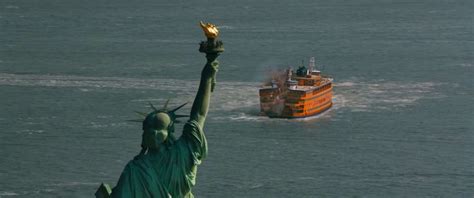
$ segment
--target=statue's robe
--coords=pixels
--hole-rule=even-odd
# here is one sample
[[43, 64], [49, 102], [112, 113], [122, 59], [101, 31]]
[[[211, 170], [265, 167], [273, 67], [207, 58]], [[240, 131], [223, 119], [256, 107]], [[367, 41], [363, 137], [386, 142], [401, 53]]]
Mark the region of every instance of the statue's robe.
[[198, 166], [207, 154], [207, 144], [205, 136], [199, 124], [195, 121], [189, 121], [184, 125], [182, 136], [171, 145], [156, 150], [152, 150], [147, 153], [132, 160], [127, 164], [122, 173], [116, 187], [112, 191], [112, 197], [117, 198], [163, 198], [168, 197], [179, 198], [183, 197], [188, 198], [192, 198], [193, 196], [191, 189], [195, 184], [196, 175]]

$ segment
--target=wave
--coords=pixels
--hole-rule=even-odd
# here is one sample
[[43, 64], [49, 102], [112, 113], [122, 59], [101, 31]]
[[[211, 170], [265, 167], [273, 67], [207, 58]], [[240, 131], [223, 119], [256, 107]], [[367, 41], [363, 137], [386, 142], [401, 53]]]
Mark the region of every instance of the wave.
[[21, 7], [14, 5], [8, 5], [4, 7], [7, 9], [18, 9]]
[[24, 129], [26, 130], [21, 130], [16, 133], [25, 134], [30, 134], [28, 135], [36, 134], [40, 134], [45, 132], [44, 130], [34, 129]]
[[[195, 85], [197, 81], [187, 81], [167, 79], [143, 79], [131, 78], [109, 77], [90, 77], [74, 76], [52, 75], [8, 74], [4, 73], [0, 73], [0, 85], [21, 86], [33, 86], [56, 87], [69, 87], [108, 88], [131, 89], [148, 89], [171, 90], [176, 90], [179, 88], [190, 88], [190, 85]], [[176, 86], [180, 82], [180, 87]]]
[[99, 186], [100, 184], [101, 183], [93, 182], [64, 182], [60, 183], [54, 183], [46, 184], [38, 186], [36, 187], [41, 187], [41, 189], [31, 189], [27, 191], [16, 192], [8, 191], [0, 191], [0, 197], [13, 196], [31, 196], [35, 197], [39, 195], [39, 194], [43, 195], [52, 193], [53, 192], [58, 191], [60, 188], [64, 190], [65, 187], [68, 188], [80, 186], [89, 186], [87, 187], [94, 186]]
[[231, 30], [236, 28], [234, 26], [222, 25], [223, 26], [218, 26], [219, 29], [230, 29]]
[[349, 86], [336, 86], [334, 97], [335, 107], [338, 108], [348, 108], [352, 111], [369, 112], [383, 110], [390, 110], [407, 107], [415, 104], [420, 100], [426, 98], [436, 98], [443, 97], [443, 95], [437, 92], [437, 88], [444, 83], [424, 82], [387, 82], [383, 81], [375, 82], [353, 81], [348, 81], [339, 83], [345, 85], [351, 85]]
[[14, 192], [2, 191], [0, 191], [0, 196], [18, 196], [19, 194]]
[[470, 63], [463, 63], [459, 64], [459, 66], [464, 67], [473, 67], [474, 65], [474, 64]]
[[101, 183], [93, 182], [64, 182], [62, 183], [56, 183], [46, 185], [48, 186], [56, 186], [60, 187], [69, 186], [99, 186], [100, 184]]
[[[391, 111], [389, 110], [404, 108], [415, 104], [425, 98], [435, 98], [444, 97], [436, 90], [444, 83], [397, 81], [352, 79], [334, 83], [334, 110], [345, 109], [356, 112]], [[85, 92], [100, 90], [119, 89], [145, 89], [167, 91], [171, 91], [179, 94], [179, 101], [192, 101], [195, 94], [198, 80], [158, 79], [122, 78], [118, 77], [92, 77], [53, 75], [12, 74], [0, 73], [0, 85], [19, 86], [68, 87], [73, 87]], [[227, 120], [256, 121], [264, 121], [258, 113], [259, 107], [259, 102], [258, 89], [261, 83], [255, 82], [240, 82], [218, 81], [212, 100], [211, 111], [225, 112]], [[154, 101], [158, 101], [155, 103], [163, 103], [168, 98], [149, 98], [136, 98], [131, 100], [132, 102], [143, 103]]]

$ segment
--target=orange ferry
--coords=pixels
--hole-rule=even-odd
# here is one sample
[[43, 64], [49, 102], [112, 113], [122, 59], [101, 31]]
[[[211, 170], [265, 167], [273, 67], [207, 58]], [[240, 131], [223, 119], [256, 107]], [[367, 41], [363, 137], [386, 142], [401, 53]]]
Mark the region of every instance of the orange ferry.
[[306, 68], [304, 65], [299, 67], [295, 73], [290, 67], [283, 73], [279, 73], [273, 76], [271, 82], [267, 83], [259, 90], [260, 100], [261, 114], [274, 118], [302, 118], [317, 115], [331, 108], [332, 104], [332, 85], [333, 79], [330, 77], [321, 75], [320, 71], [314, 69], [315, 62], [313, 57], [311, 58], [309, 68]]

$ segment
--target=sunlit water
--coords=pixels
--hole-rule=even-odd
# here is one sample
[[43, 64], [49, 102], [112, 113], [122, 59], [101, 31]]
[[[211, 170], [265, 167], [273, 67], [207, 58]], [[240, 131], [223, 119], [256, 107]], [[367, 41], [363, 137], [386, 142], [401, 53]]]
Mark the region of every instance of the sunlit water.
[[[148, 101], [161, 106], [169, 97], [173, 106], [192, 101], [198, 85], [199, 73], [206, 59], [197, 51], [199, 41], [204, 38], [197, 24], [200, 19], [220, 24], [226, 52], [219, 58], [221, 65], [205, 129], [209, 144], [209, 156], [199, 168], [197, 184], [193, 190], [196, 197], [472, 197], [474, 193], [474, 149], [473, 14], [474, 4], [470, 1], [305, 1], [219, 1], [213, 2], [107, 1], [0, 1], [0, 157], [0, 197], [91, 197], [101, 182], [115, 184], [124, 166], [139, 150], [141, 133], [139, 124], [125, 121], [138, 118], [134, 111], [149, 111]], [[258, 88], [269, 69], [296, 66], [314, 55], [321, 70], [335, 78], [334, 105], [329, 111], [315, 117], [294, 120], [274, 119], [259, 116]], [[190, 104], [181, 113], [189, 112]]]

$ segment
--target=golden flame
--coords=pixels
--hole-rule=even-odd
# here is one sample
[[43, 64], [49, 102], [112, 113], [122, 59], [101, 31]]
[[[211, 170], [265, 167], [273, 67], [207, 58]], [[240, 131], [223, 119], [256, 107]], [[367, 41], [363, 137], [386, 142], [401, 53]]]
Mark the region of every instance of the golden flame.
[[201, 20], [200, 25], [204, 32], [206, 37], [209, 38], [217, 38], [219, 32], [217, 28], [218, 27], [213, 24], [209, 23], [203, 23]]

